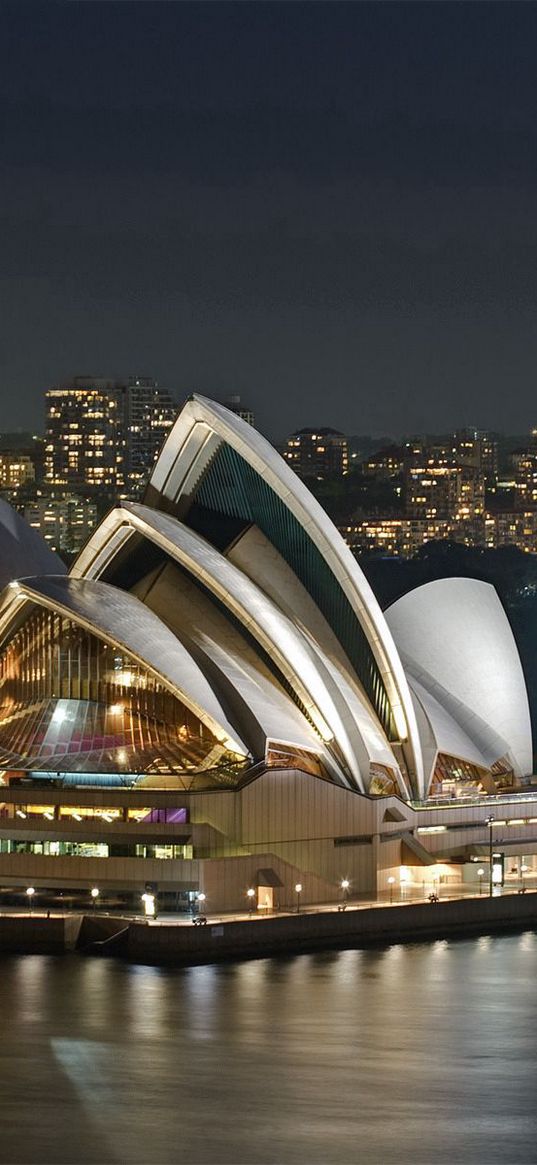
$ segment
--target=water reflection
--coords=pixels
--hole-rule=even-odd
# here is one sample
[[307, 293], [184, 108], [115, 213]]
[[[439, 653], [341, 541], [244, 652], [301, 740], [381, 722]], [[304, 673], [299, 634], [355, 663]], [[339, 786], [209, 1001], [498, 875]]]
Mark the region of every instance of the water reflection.
[[3, 1010], [0, 1073], [3, 1161], [18, 1162], [168, 1165], [184, 1159], [191, 1165], [274, 1165], [370, 1163], [463, 1163], [534, 1163], [533, 1108], [535, 988], [532, 955], [537, 949], [534, 931], [519, 936], [353, 950], [239, 964], [171, 970], [72, 957], [4, 959], [0, 964]]

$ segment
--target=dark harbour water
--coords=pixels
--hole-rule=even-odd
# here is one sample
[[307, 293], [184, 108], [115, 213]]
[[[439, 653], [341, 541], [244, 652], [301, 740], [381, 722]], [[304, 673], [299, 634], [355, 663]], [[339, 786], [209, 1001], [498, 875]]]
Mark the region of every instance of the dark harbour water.
[[440, 942], [175, 970], [132, 966], [99, 959], [28, 957], [0, 959], [1, 1020], [0, 1063], [0, 1162], [189, 1164], [348, 1163], [448, 1165], [537, 1163], [537, 933]]

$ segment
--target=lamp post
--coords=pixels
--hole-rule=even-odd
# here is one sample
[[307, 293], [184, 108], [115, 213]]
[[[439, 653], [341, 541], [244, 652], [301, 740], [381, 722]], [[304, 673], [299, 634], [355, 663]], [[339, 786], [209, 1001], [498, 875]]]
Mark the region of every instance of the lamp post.
[[200, 892], [197, 896], [197, 900], [198, 916], [205, 908], [206, 896], [204, 892]]
[[477, 871], [478, 876], [479, 880], [479, 894], [481, 897], [482, 893], [482, 884], [484, 872], [484, 870], [481, 866]]
[[302, 890], [302, 884], [297, 882], [295, 886], [295, 890], [297, 897], [297, 906], [296, 910], [297, 914], [300, 913], [300, 897]]
[[347, 904], [348, 898], [348, 893], [350, 885], [349, 879], [344, 878], [341, 882], [341, 887], [343, 898], [343, 906], [345, 909]]
[[29, 911], [31, 915], [32, 909], [33, 897], [35, 893], [35, 887], [29, 886], [26, 891], [27, 896], [29, 905]]
[[251, 916], [253, 912], [254, 901], [255, 895], [255, 889], [251, 887], [247, 890], [248, 907], [249, 915]]
[[520, 868], [521, 891], [524, 893], [525, 887], [524, 877], [530, 867], [522, 861]]
[[91, 889], [91, 897], [93, 901], [93, 910], [95, 914], [96, 909], [97, 901], [100, 891], [96, 886]]
[[387, 881], [390, 889], [390, 903], [392, 906], [393, 902], [393, 889], [395, 882], [395, 878], [394, 876], [390, 876]]
[[493, 828], [495, 819], [494, 816], [489, 816], [485, 822], [489, 829], [489, 897], [493, 897]]

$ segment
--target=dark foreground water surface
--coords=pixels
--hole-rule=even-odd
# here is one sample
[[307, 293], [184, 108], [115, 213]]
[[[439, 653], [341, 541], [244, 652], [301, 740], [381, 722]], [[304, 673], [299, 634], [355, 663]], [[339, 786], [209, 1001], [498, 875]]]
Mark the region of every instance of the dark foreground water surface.
[[302, 1163], [413, 1163], [534, 1164], [537, 1160], [537, 934], [394, 947], [384, 950], [348, 951], [229, 965], [170, 970], [75, 957], [21, 957], [0, 959], [0, 1160], [4, 1162], [74, 1163], [211, 1163]]

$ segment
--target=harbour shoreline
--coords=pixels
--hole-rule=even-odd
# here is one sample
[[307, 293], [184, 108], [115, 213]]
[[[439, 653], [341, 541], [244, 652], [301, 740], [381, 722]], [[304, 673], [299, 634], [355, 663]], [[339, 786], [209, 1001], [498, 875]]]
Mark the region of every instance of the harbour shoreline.
[[62, 954], [74, 951], [85, 955], [122, 957], [132, 963], [185, 966], [340, 949], [423, 941], [449, 937], [462, 938], [482, 933], [498, 933], [537, 927], [537, 892], [489, 898], [463, 898], [433, 903], [425, 902], [342, 910], [307, 912], [264, 918], [225, 921], [208, 919], [206, 926], [188, 926], [162, 922], [156, 924], [123, 916], [83, 914], [45, 915], [4, 915], [0, 917], [0, 954]]

